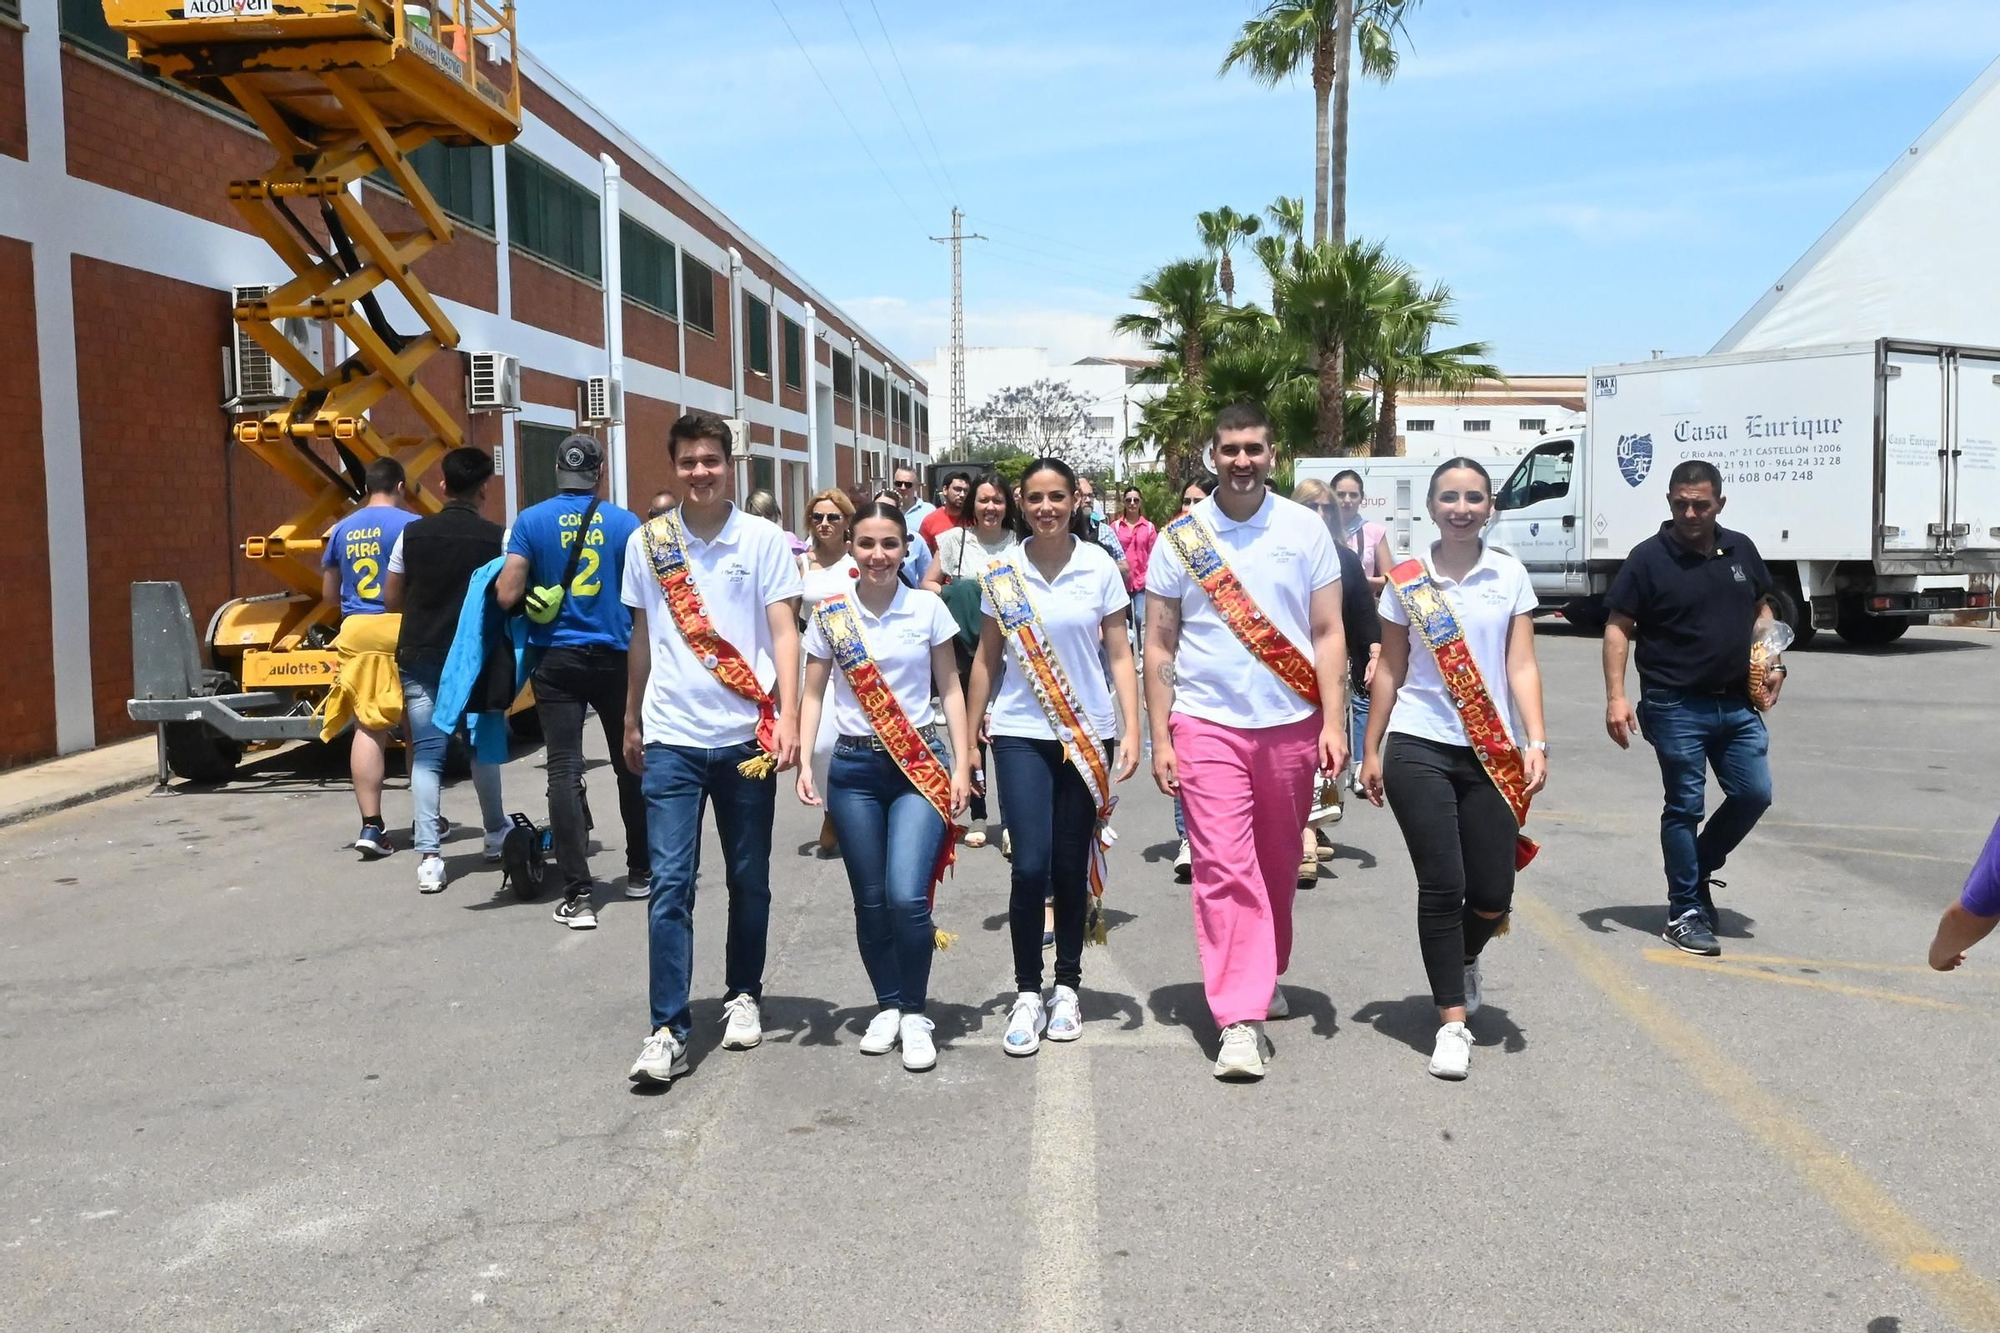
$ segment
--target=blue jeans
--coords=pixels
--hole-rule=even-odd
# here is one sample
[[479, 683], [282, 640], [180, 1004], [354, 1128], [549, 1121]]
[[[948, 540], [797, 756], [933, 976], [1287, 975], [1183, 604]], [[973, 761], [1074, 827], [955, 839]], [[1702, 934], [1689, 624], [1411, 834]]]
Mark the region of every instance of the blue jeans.
[[[416, 850], [421, 854], [440, 853], [439, 820], [442, 778], [450, 738], [432, 725], [435, 696], [439, 687], [439, 679], [402, 672], [401, 677], [405, 715], [414, 744], [409, 769], [414, 808], [413, 826]], [[500, 767], [473, 763], [472, 776], [481, 812], [483, 830], [490, 833], [505, 826]]]
[[1364, 755], [1363, 745], [1370, 715], [1371, 701], [1369, 693], [1361, 687], [1353, 684], [1350, 678], [1350, 689], [1351, 699], [1349, 715], [1350, 727], [1350, 749], [1349, 766], [1351, 770], [1358, 770]]
[[[1043, 982], [1042, 925], [1045, 904], [1053, 900], [1055, 936], [1054, 984], [1079, 987], [1089, 900], [1088, 872], [1098, 813], [1083, 779], [1065, 757], [1059, 741], [1002, 735], [993, 737], [993, 760], [1012, 846], [1009, 922], [1018, 991], [1040, 991]], [[1115, 759], [1115, 741], [1109, 747]]]
[[831, 758], [825, 801], [839, 840], [853, 897], [858, 948], [879, 1005], [915, 1014], [924, 1011], [935, 940], [929, 900], [932, 873], [944, 843], [946, 825], [928, 799], [921, 795], [887, 753], [842, 739]]
[[1184, 813], [1180, 797], [1176, 795], [1173, 800], [1174, 825], [1177, 836], [1183, 842], [1187, 841], [1187, 834]]
[[[1712, 916], [1705, 902], [1707, 879], [1718, 871], [1773, 801], [1768, 761], [1769, 735], [1763, 718], [1741, 697], [1694, 694], [1679, 690], [1644, 689], [1637, 710], [1643, 733], [1655, 749], [1663, 776], [1665, 800], [1661, 822], [1661, 839], [1667, 882], [1670, 921], [1693, 909]], [[1726, 798], [1703, 827], [1706, 769], [1712, 766]]]
[[725, 862], [728, 914], [725, 966], [726, 1001], [740, 994], [761, 995], [770, 910], [769, 863], [777, 783], [773, 778], [748, 778], [738, 772], [737, 765], [761, 752], [754, 741], [716, 749], [647, 744], [642, 782], [652, 883], [649, 907], [649, 993], [652, 1030], [665, 1027], [683, 1041], [690, 1031], [689, 999], [693, 941], [692, 914], [701, 849], [700, 829], [704, 811], [712, 799]]

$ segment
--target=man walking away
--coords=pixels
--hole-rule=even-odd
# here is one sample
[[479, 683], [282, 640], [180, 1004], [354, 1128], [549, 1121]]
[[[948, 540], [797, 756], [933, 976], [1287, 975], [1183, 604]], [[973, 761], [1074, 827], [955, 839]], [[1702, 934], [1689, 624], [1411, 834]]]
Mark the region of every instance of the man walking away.
[[[1657, 752], [1666, 794], [1660, 829], [1669, 906], [1663, 938], [1685, 953], [1720, 955], [1714, 876], [1772, 802], [1768, 729], [1760, 712], [1775, 705], [1787, 672], [1783, 663], [1770, 663], [1761, 699], [1750, 694], [1751, 651], [1757, 627], [1775, 617], [1774, 583], [1752, 539], [1717, 523], [1725, 503], [1720, 472], [1706, 460], [1686, 460], [1674, 469], [1669, 480], [1670, 521], [1630, 553], [1611, 590], [1603, 650], [1608, 736], [1623, 749], [1641, 731]], [[1625, 693], [1628, 648], [1636, 638], [1641, 695], [1636, 711]], [[1711, 765], [1726, 798], [1703, 828], [1706, 771]]]
[[[348, 621], [384, 613], [383, 588], [389, 557], [403, 528], [418, 517], [401, 506], [405, 496], [405, 470], [395, 459], [383, 457], [371, 462], [364, 473], [366, 503], [328, 531], [323, 559], [323, 601], [339, 604], [345, 633]], [[381, 807], [388, 733], [355, 725], [349, 766], [363, 825], [353, 845], [367, 860], [387, 856], [395, 849], [387, 838]]]
[[[471, 576], [477, 569], [501, 556], [502, 528], [481, 515], [480, 504], [494, 470], [491, 455], [475, 447], [449, 450], [441, 464], [447, 500], [441, 513], [408, 523], [392, 549], [384, 598], [388, 609], [403, 613], [397, 652], [404, 695], [405, 717], [413, 739], [411, 773], [419, 892], [438, 893], [446, 886], [439, 822], [440, 789], [449, 736], [432, 725], [433, 711]], [[485, 833], [484, 856], [488, 862], [498, 861], [508, 825], [503, 809], [499, 765], [482, 763], [475, 752], [472, 770]]]
[[650, 895], [644, 802], [637, 776], [622, 757], [632, 615], [620, 599], [627, 545], [640, 523], [630, 511], [597, 497], [605, 454], [593, 437], [574, 433], [558, 446], [556, 466], [557, 495], [518, 514], [496, 590], [502, 608], [526, 607], [530, 643], [544, 650], [532, 680], [546, 747], [550, 828], [564, 891], [554, 919], [576, 930], [596, 927], [588, 859], [589, 828], [585, 812], [583, 738], [586, 709], [596, 711], [609, 749], [625, 836], [626, 896], [640, 898]]
[[651, 1033], [630, 1070], [631, 1079], [665, 1083], [687, 1071], [694, 901], [703, 813], [714, 808], [728, 896], [723, 1048], [748, 1049], [761, 1043], [761, 994], [771, 900], [769, 866], [777, 773], [795, 764], [799, 745], [797, 709], [801, 677], [797, 603], [803, 593], [800, 572], [777, 525], [742, 512], [727, 497], [732, 441], [727, 422], [699, 411], [677, 419], [667, 439], [683, 504], [639, 529], [628, 542], [621, 597], [633, 613], [623, 755], [629, 769], [643, 773], [652, 879], [649, 927]]

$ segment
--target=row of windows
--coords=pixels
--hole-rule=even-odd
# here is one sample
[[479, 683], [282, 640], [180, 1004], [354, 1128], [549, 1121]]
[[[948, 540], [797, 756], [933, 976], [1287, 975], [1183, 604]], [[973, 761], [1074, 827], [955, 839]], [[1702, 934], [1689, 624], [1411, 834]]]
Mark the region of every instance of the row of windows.
[[[1466, 433], [1490, 432], [1493, 428], [1491, 419], [1466, 419], [1459, 423], [1461, 430]], [[1432, 431], [1436, 429], [1435, 419], [1408, 419], [1402, 424], [1405, 433]], [[1517, 430], [1524, 432], [1541, 432], [1546, 430], [1546, 418], [1520, 418], [1517, 423]]]
[[[768, 376], [771, 370], [770, 307], [764, 300], [745, 293], [746, 315], [744, 338], [745, 361], [752, 371]], [[790, 388], [801, 389], [804, 383], [804, 328], [787, 317], [781, 317], [783, 336], [782, 354], [784, 383]]]

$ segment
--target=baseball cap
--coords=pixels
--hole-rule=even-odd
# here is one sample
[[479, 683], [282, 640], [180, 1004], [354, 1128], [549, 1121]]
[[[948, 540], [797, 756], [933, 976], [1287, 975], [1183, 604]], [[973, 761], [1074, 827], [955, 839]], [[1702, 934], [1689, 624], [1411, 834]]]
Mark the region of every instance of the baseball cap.
[[556, 480], [559, 489], [594, 490], [598, 482], [604, 459], [602, 446], [594, 437], [578, 433], [567, 436], [558, 447], [556, 457]]

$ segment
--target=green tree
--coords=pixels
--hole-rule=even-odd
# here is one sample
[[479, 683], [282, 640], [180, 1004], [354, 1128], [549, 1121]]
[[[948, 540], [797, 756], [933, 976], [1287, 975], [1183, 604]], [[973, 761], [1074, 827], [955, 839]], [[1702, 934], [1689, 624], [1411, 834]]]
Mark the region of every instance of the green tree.
[[1308, 348], [1316, 366], [1314, 452], [1328, 455], [1348, 452], [1346, 383], [1342, 375], [1342, 347], [1373, 347], [1385, 322], [1402, 317], [1409, 266], [1387, 254], [1382, 244], [1358, 240], [1341, 246], [1318, 245], [1306, 250], [1301, 263], [1282, 276], [1279, 289], [1285, 333]]
[[[1385, 82], [1394, 75], [1399, 59], [1393, 38], [1403, 28], [1403, 14], [1421, 0], [1270, 0], [1258, 15], [1244, 23], [1218, 71], [1225, 75], [1240, 64], [1258, 82], [1274, 87], [1305, 71], [1312, 81], [1315, 105], [1315, 186], [1312, 243], [1344, 243], [1348, 109], [1353, 57], [1358, 52], [1363, 72]], [[1332, 202], [1333, 220], [1329, 229], [1328, 202]]]
[[1235, 282], [1231, 253], [1236, 244], [1255, 235], [1262, 224], [1256, 215], [1243, 215], [1227, 205], [1197, 214], [1197, 224], [1201, 242], [1211, 258], [1217, 261], [1219, 283], [1225, 304], [1234, 305]]
[[1481, 380], [1504, 380], [1504, 374], [1486, 359], [1492, 354], [1489, 343], [1469, 342], [1437, 349], [1430, 345], [1435, 330], [1457, 325], [1450, 288], [1440, 282], [1420, 291], [1413, 275], [1401, 277], [1394, 301], [1396, 312], [1380, 324], [1377, 337], [1364, 354], [1369, 373], [1374, 377], [1380, 395], [1372, 451], [1375, 456], [1394, 456], [1399, 394], [1410, 392], [1462, 393]]
[[1217, 265], [1206, 259], [1184, 259], [1164, 265], [1135, 289], [1133, 298], [1142, 308], [1116, 317], [1114, 331], [1140, 337], [1160, 358], [1159, 363], [1142, 374], [1142, 380], [1169, 384], [1169, 392], [1142, 411], [1140, 427], [1131, 438], [1158, 442], [1169, 475], [1184, 478], [1190, 452], [1196, 450], [1203, 433], [1198, 424], [1202, 409], [1204, 374], [1210, 351], [1267, 317], [1255, 306], [1230, 307], [1217, 298]]

